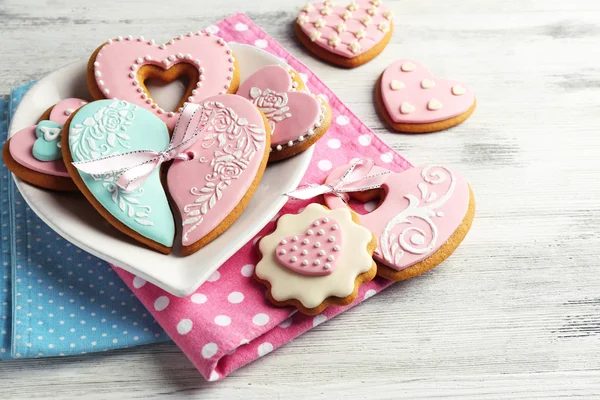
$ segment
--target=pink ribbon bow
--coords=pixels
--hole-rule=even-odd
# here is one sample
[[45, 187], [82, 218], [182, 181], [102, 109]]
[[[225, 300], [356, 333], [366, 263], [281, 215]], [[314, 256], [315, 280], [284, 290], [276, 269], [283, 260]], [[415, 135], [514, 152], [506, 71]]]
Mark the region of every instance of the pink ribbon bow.
[[345, 193], [352, 192], [366, 191], [381, 187], [385, 181], [385, 176], [391, 173], [391, 171], [384, 171], [369, 175], [374, 165], [374, 160], [367, 158], [361, 158], [351, 163], [349, 168], [338, 181], [332, 184], [327, 183], [321, 184], [312, 184], [286, 193], [287, 196], [301, 200], [306, 200], [324, 194], [331, 193], [347, 201], [349, 196]]
[[[185, 151], [198, 139], [203, 130], [198, 129], [202, 121], [202, 112], [197, 113], [201, 108], [198, 104], [187, 103], [184, 108], [178, 120], [168, 147], [164, 151], [146, 150], [138, 150], [106, 156], [97, 159], [77, 162], [72, 163], [77, 169], [88, 174], [99, 175], [118, 173], [116, 184], [126, 191], [132, 191], [140, 187], [149, 176], [165, 162], [172, 160], [189, 160], [194, 157]], [[203, 122], [202, 127], [207, 126]]]

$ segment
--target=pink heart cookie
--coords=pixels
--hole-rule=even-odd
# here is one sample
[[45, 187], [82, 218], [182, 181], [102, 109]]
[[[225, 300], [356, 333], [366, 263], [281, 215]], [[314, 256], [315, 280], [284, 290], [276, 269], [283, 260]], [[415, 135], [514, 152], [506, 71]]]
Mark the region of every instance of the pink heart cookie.
[[169, 167], [166, 180], [169, 191], [182, 220], [182, 233], [183, 255], [189, 255], [217, 237], [230, 226], [241, 213], [257, 187], [265, 168], [269, 153], [269, 136], [262, 114], [252, 103], [240, 96], [232, 95], [219, 95], [203, 101], [189, 123], [196, 123], [200, 120], [202, 135], [188, 148], [187, 153], [192, 155], [192, 160], [175, 162]]
[[61, 158], [49, 161], [40, 160], [34, 156], [33, 147], [36, 140], [36, 130], [40, 124], [49, 122], [53, 123], [53, 131], [60, 144], [60, 130], [71, 114], [81, 106], [87, 104], [83, 99], [69, 98], [56, 103], [49, 112], [48, 118], [35, 125], [24, 128], [11, 137], [5, 145], [3, 156], [8, 168], [21, 179], [31, 184], [49, 189], [64, 191], [73, 191], [77, 190], [70, 177]]
[[386, 69], [381, 76], [378, 88], [378, 101], [386, 119], [395, 129], [406, 132], [431, 132], [448, 128], [459, 124], [468, 118], [475, 107], [475, 98], [473, 92], [469, 90], [467, 86], [457, 81], [436, 78], [422, 65], [414, 61], [402, 59], [395, 62]]
[[283, 238], [277, 247], [276, 252], [276, 256], [280, 263], [291, 270], [300, 274], [314, 276], [328, 275], [334, 272], [343, 250], [342, 231], [338, 222], [331, 218], [324, 217], [315, 220], [311, 225], [304, 233]]
[[164, 110], [153, 100], [144, 83], [147, 78], [155, 78], [170, 82], [182, 76], [187, 76], [189, 83], [185, 96], [180, 103], [180, 107], [186, 102], [199, 103], [208, 97], [220, 94], [234, 93], [239, 83], [239, 73], [236, 61], [232, 51], [224, 40], [209, 33], [190, 33], [181, 35], [164, 44], [156, 44], [154, 40], [148, 41], [143, 38], [121, 37], [110, 39], [93, 53], [88, 65], [88, 86], [95, 99], [116, 98], [133, 103], [153, 112], [172, 129], [178, 119], [181, 109], [173, 111]]
[[355, 67], [369, 61], [381, 52], [391, 37], [393, 15], [380, 0], [359, 0], [350, 2], [346, 5], [334, 5], [332, 1], [327, 1], [307, 4], [300, 13], [296, 21], [296, 31], [299, 38], [306, 47], [317, 55], [331, 62], [347, 67]]
[[298, 88], [304, 86], [302, 82], [291, 78], [298, 76], [295, 72], [278, 65], [272, 65], [263, 68], [251, 75], [240, 87], [237, 94], [246, 98], [258, 106], [268, 119], [271, 131], [271, 148], [273, 152], [270, 159], [279, 160], [288, 157], [301, 151], [310, 146], [326, 133], [330, 122], [330, 110], [325, 101], [308, 93], [297, 91]]
[[[400, 173], [392, 173], [386, 176], [382, 188], [377, 191], [350, 194], [365, 201], [380, 194], [382, 199], [378, 207], [370, 213], [359, 215], [360, 223], [374, 233], [378, 239], [378, 245], [373, 257], [384, 266], [378, 269], [378, 274], [393, 280], [401, 280], [418, 275], [432, 268], [449, 256], [460, 243], [469, 230], [475, 211], [475, 203], [469, 186], [462, 176], [448, 168], [440, 166], [415, 167]], [[341, 198], [328, 193], [325, 197], [325, 204], [332, 209], [348, 206]], [[325, 181], [334, 186], [349, 166], [343, 166], [333, 171]], [[374, 167], [371, 173], [376, 174], [386, 171], [383, 167]]]

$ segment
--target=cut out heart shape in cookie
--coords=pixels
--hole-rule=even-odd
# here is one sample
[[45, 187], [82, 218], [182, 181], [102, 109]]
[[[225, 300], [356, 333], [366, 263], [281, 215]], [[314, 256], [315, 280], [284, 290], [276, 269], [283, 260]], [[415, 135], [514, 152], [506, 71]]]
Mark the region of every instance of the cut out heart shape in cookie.
[[[196, 32], [185, 35], [181, 35], [164, 44], [157, 44], [152, 40], [148, 41], [143, 38], [121, 37], [110, 39], [93, 53], [88, 64], [88, 86], [95, 99], [111, 98], [123, 100], [136, 104], [154, 113], [172, 129], [176, 122], [184, 102], [198, 103], [211, 96], [228, 93], [235, 93], [239, 84], [239, 70], [233, 52], [224, 40], [209, 33]], [[172, 111], [163, 109], [152, 98], [144, 83], [146, 79], [154, 78], [167, 82], [171, 82], [185, 75], [189, 81], [188, 87], [176, 110]]]
[[185, 123], [194, 126], [199, 124], [200, 137], [188, 148], [187, 153], [191, 155], [190, 160], [180, 162], [176, 161], [169, 168], [166, 179], [169, 192], [181, 217], [182, 223], [182, 251], [184, 255], [193, 253], [223, 233], [239, 216], [254, 193], [263, 174], [269, 156], [270, 134], [267, 123], [262, 114], [251, 102], [240, 96], [232, 95], [220, 95], [204, 100], [193, 116], [187, 121], [180, 120], [178, 124]]
[[49, 109], [41, 118], [38, 124], [23, 129], [11, 137], [4, 146], [3, 155], [4, 160], [9, 170], [21, 179], [36, 186], [59, 191], [76, 191], [77, 187], [72, 181], [62, 160], [61, 143], [62, 126], [73, 112], [87, 102], [81, 99], [71, 98], [61, 101]]
[[319, 97], [303, 92], [304, 85], [297, 73], [278, 65], [264, 67], [253, 74], [240, 86], [237, 94], [249, 100], [258, 107], [267, 117], [271, 131], [271, 161], [281, 160], [296, 154], [308, 148], [325, 134], [331, 122], [331, 111], [326, 101]]
[[[365, 202], [378, 197], [383, 199], [374, 211], [358, 216], [361, 224], [373, 232], [378, 237], [378, 245], [373, 257], [381, 264], [377, 271], [379, 275], [392, 280], [401, 280], [416, 276], [436, 266], [449, 256], [459, 245], [470, 228], [475, 212], [475, 200], [468, 184], [463, 177], [453, 170], [442, 166], [414, 167], [403, 172], [388, 174], [381, 188], [365, 192], [349, 192], [350, 196]], [[334, 209], [348, 206], [339, 196], [328, 194], [324, 196], [326, 205]], [[327, 184], [335, 185], [349, 166], [348, 165], [335, 169], [326, 180]], [[375, 175], [388, 171], [380, 167], [373, 167], [370, 173]]]
[[473, 93], [463, 84], [457, 81], [436, 78], [427, 69], [417, 62], [403, 59], [395, 62], [386, 69], [381, 76], [377, 88], [377, 102], [386, 120], [394, 129], [404, 132], [421, 133], [439, 131], [460, 124], [469, 117], [475, 108], [475, 98]]
[[63, 159], [71, 177], [88, 200], [105, 219], [120, 231], [162, 253], [168, 254], [171, 250], [175, 232], [174, 219], [164, 190], [161, 183], [159, 169], [154, 170], [140, 186], [131, 190], [123, 189], [118, 183], [121, 172], [117, 163], [114, 172], [99, 174], [90, 174], [77, 169], [73, 162], [84, 163], [108, 157], [113, 158], [128, 152], [164, 151], [169, 143], [169, 131], [163, 121], [150, 111], [131, 103], [121, 100], [99, 100], [88, 104], [75, 112], [65, 130], [69, 133], [62, 138]]
[[359, 0], [350, 2], [345, 5], [337, 5], [330, 1], [307, 4], [301, 11], [296, 21], [296, 33], [301, 42], [316, 55], [330, 62], [346, 67], [354, 67], [364, 64], [378, 55], [388, 43], [392, 33], [392, 27], [393, 13], [379, 0]]
[[276, 257], [282, 265], [293, 271], [304, 275], [317, 276], [328, 275], [334, 272], [341, 255], [343, 243], [342, 235], [342, 231], [338, 222], [331, 218], [324, 217], [315, 220], [311, 225], [312, 226], [303, 233], [298, 235], [289, 236], [281, 240], [276, 250]]

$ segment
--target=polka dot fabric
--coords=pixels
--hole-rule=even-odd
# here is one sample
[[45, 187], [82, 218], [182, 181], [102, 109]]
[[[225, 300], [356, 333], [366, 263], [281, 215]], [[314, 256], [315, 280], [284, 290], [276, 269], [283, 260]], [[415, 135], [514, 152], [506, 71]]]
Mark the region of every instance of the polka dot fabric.
[[[360, 288], [357, 301], [348, 307], [330, 307], [318, 316], [308, 316], [296, 313], [290, 308], [275, 308], [265, 299], [265, 288], [252, 278], [254, 266], [258, 260], [254, 244], [258, 238], [274, 229], [275, 222], [271, 221], [259, 234], [232, 257], [204, 284], [192, 295], [186, 298], [177, 298], [152, 285], [136, 285], [136, 277], [118, 268], [118, 273], [148, 308], [167, 332], [193, 362], [206, 379], [210, 381], [221, 379], [238, 368], [271, 352], [306, 331], [324, 322], [387, 287], [390, 283], [382, 279], [376, 279]], [[329, 100], [333, 113], [333, 122], [327, 134], [317, 143], [312, 162], [302, 183], [322, 182], [333, 167], [345, 164], [357, 157], [372, 157], [378, 165], [399, 171], [409, 168], [410, 164], [381, 141], [304, 65], [296, 59], [243, 14], [236, 14], [208, 28], [212, 32], [216, 32], [226, 40], [255, 45], [283, 59], [301, 75], [313, 93], [323, 95]], [[289, 202], [279, 214], [299, 212], [308, 202]], [[374, 208], [376, 205], [356, 205], [365, 212], [365, 208]]]
[[[152, 316], [119, 278], [108, 264], [84, 252], [63, 239], [42, 222], [28, 206], [17, 190], [7, 169], [2, 164], [0, 185], [2, 237], [2, 290], [0, 358], [18, 358], [60, 356], [112, 349], [167, 340], [168, 337]], [[7, 125], [5, 120], [14, 109], [29, 86], [12, 89], [9, 113], [4, 101], [0, 101], [0, 134], [3, 142], [6, 138]], [[12, 281], [12, 298], [10, 285]]]

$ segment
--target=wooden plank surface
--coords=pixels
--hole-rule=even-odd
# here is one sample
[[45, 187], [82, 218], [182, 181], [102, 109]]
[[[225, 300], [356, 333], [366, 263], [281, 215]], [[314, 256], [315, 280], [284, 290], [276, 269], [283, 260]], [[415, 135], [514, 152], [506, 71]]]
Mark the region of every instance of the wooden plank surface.
[[[405, 0], [388, 2], [397, 16], [392, 42], [377, 59], [360, 68], [343, 72], [310, 56], [293, 37], [291, 23], [303, 2], [274, 0], [186, 1], [162, 2], [150, 9], [148, 1], [103, 0], [97, 4], [85, 1], [0, 0], [0, 43], [2, 47], [0, 94], [8, 94], [10, 87], [39, 77], [67, 63], [86, 58], [103, 39], [131, 33], [164, 41], [177, 33], [200, 29], [233, 12], [243, 11], [315, 71], [351, 109], [391, 145], [415, 164], [435, 162], [456, 166], [470, 181], [478, 202], [477, 216], [466, 241], [447, 262], [424, 276], [397, 285], [217, 383], [207, 384], [174, 344], [165, 344], [65, 359], [29, 360], [0, 363], [0, 398], [118, 399], [123, 398], [281, 399], [294, 398], [484, 398], [592, 398], [600, 396], [600, 239], [597, 232], [600, 215], [598, 178], [600, 170], [600, 3], [596, 0]], [[374, 82], [384, 68], [399, 57], [413, 58], [428, 66], [438, 76], [462, 80], [475, 90], [479, 106], [467, 123], [444, 133], [414, 136], [391, 133], [382, 123], [372, 102]]]

